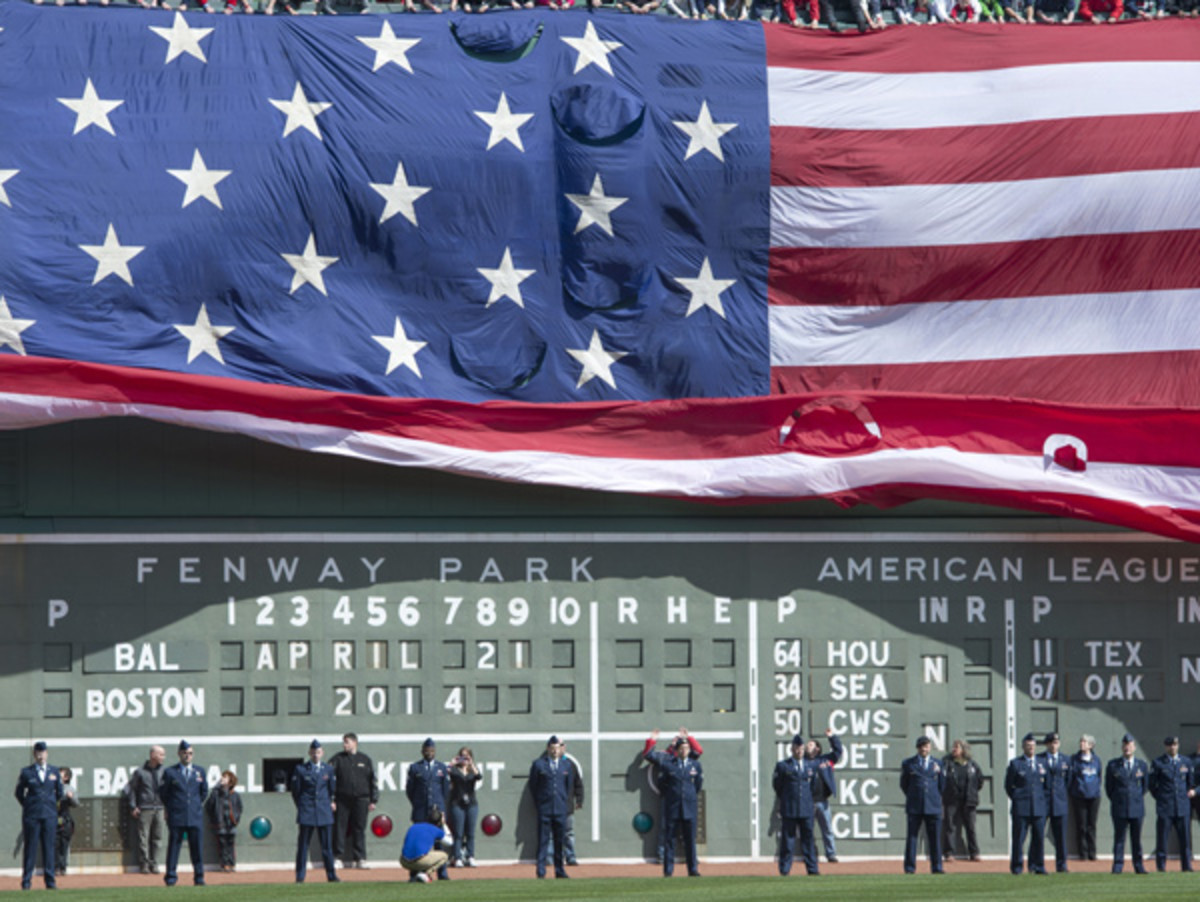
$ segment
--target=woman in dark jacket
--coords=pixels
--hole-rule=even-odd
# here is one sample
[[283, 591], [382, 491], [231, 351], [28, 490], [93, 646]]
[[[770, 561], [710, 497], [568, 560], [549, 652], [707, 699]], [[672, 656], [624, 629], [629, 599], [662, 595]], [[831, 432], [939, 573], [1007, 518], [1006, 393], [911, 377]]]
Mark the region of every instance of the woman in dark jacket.
[[75, 830], [75, 824], [72, 809], [80, 805], [74, 788], [71, 784], [73, 774], [69, 767], [61, 767], [60, 774], [64, 793], [57, 803], [57, 824], [55, 869], [58, 874], [65, 875], [67, 871], [71, 841]]
[[976, 833], [976, 812], [984, 777], [980, 767], [973, 761], [969, 743], [961, 739], [956, 739], [952, 742], [951, 753], [943, 759], [946, 781], [943, 800], [944, 811], [942, 844], [944, 858], [953, 858], [960, 829], [965, 829], [967, 851], [971, 861], [980, 861], [980, 853]]
[[453, 761], [449, 773], [451, 785], [447, 808], [453, 837], [452, 865], [456, 867], [475, 867], [474, 851], [475, 829], [478, 812], [478, 804], [476, 798], [476, 786], [482, 777], [474, 762], [472, 750], [468, 747], [462, 747]]
[[222, 773], [218, 783], [214, 786], [205, 803], [205, 809], [217, 841], [221, 871], [232, 872], [236, 870], [236, 838], [237, 826], [241, 819], [243, 808], [241, 796], [234, 791], [238, 782], [237, 775], [227, 770]]
[[1100, 804], [1103, 764], [1094, 753], [1095, 738], [1084, 733], [1080, 738], [1079, 750], [1071, 759], [1071, 775], [1067, 788], [1074, 823], [1079, 842], [1081, 860], [1096, 861], [1096, 824]]

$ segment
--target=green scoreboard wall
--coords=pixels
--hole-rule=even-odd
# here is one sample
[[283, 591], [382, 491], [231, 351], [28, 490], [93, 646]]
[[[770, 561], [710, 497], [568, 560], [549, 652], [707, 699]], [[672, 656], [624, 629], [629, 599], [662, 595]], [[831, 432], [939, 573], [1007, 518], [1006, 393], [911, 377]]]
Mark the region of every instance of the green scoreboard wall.
[[[926, 517], [853, 517], [797, 506], [736, 512], [682, 504], [533, 491], [312, 459], [237, 440], [138, 426], [96, 425], [9, 435], [9, 512], [1, 540], [0, 773], [14, 780], [34, 738], [48, 739], [54, 762], [74, 768], [82, 797], [111, 801], [153, 741], [172, 748], [186, 736], [213, 773], [232, 768], [242, 781], [248, 817], [265, 813], [277, 827], [265, 842], [241, 841], [244, 862], [286, 861], [293, 838], [291, 800], [272, 785], [316, 736], [333, 752], [343, 731], [355, 730], [378, 765], [385, 812], [405, 823], [404, 770], [427, 735], [437, 739], [443, 759], [469, 744], [482, 764], [481, 812], [501, 814], [506, 829], [479, 844], [480, 859], [531, 858], [534, 828], [525, 777], [551, 732], [563, 737], [585, 776], [589, 799], [575, 821], [580, 856], [628, 860], [652, 853], [654, 840], [631, 827], [638, 811], [659, 817], [655, 787], [638, 754], [650, 729], [694, 731], [704, 746], [703, 853], [718, 857], [770, 856], [777, 824], [769, 776], [794, 734], [839, 733], [847, 747], [834, 808], [841, 855], [898, 855], [905, 829], [896, 768], [923, 732], [942, 750], [956, 737], [968, 739], [990, 780], [981, 801], [980, 832], [986, 853], [1003, 854], [1008, 844], [1001, 771], [1024, 733], [1058, 730], [1071, 750], [1082, 732], [1095, 734], [1102, 758], [1118, 754], [1117, 737], [1129, 728], [1153, 758], [1166, 732], [1200, 739], [1200, 554], [1192, 546], [1058, 521], [1019, 519], [984, 510], [933, 510]], [[122, 461], [118, 474], [103, 467], [113, 441], [130, 444], [130, 433], [156, 437], [150, 478]], [[114, 804], [101, 802], [104, 823], [85, 832], [95, 849], [120, 845]], [[371, 843], [373, 858], [398, 855], [399, 833]], [[382, 493], [397, 513], [372, 509]]]

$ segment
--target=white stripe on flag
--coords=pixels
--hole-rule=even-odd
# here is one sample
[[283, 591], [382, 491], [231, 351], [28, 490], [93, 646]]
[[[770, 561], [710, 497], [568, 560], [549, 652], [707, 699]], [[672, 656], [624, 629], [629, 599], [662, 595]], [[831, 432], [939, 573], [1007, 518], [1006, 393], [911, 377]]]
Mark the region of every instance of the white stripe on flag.
[[888, 306], [773, 306], [769, 309], [771, 366], [838, 366], [957, 362], [1025, 358], [1200, 350], [1200, 289], [1083, 295], [1044, 296], [976, 301], [934, 302]]
[[795, 69], [768, 67], [768, 93], [771, 125], [842, 129], [881, 130], [985, 125], [1074, 118], [1200, 111], [1200, 61], [1119, 62], [1115, 61], [1030, 66], [965, 72], [882, 73]]
[[937, 185], [819, 188], [776, 186], [771, 188], [771, 247], [919, 247], [1024, 241], [1090, 234], [1115, 234], [1200, 229], [1200, 169], [1172, 169], [1099, 174], [1020, 181]]

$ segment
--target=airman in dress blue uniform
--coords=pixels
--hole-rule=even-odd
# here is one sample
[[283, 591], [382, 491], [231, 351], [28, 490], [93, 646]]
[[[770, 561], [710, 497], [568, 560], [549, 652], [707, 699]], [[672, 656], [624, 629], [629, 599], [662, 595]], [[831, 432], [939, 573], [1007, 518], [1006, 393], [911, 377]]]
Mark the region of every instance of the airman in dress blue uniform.
[[919, 833], [924, 825], [932, 873], [943, 874], [942, 853], [940, 844], [943, 809], [942, 793], [945, 787], [945, 772], [941, 762], [931, 756], [931, 740], [925, 735], [916, 740], [917, 754], [903, 761], [901, 765], [900, 786], [906, 797], [905, 807], [907, 818], [907, 827], [904, 864], [905, 873], [915, 873]]
[[1124, 862], [1125, 836], [1127, 829], [1130, 837], [1132, 858], [1135, 871], [1140, 874], [1146, 873], [1144, 866], [1141, 839], [1142, 826], [1145, 812], [1144, 797], [1148, 787], [1149, 767], [1145, 761], [1135, 757], [1136, 741], [1132, 734], [1126, 733], [1122, 739], [1122, 757], [1109, 761], [1106, 768], [1105, 781], [1105, 790], [1110, 802], [1110, 810], [1114, 828], [1113, 873], [1122, 873]]
[[663, 822], [662, 827], [665, 837], [663, 848], [663, 875], [669, 877], [673, 874], [676, 831], [682, 828], [688, 876], [700, 876], [696, 844], [698, 812], [698, 797], [703, 785], [703, 773], [699, 760], [692, 755], [689, 741], [682, 737], [676, 740], [669, 753], [658, 752], [654, 749], [660, 731], [655, 730], [647, 741], [643, 756], [659, 766], [658, 784], [662, 797]]
[[777, 762], [771, 783], [777, 796], [782, 824], [779, 836], [779, 872], [783, 875], [789, 874], [792, 866], [795, 836], [798, 829], [800, 836], [800, 849], [809, 875], [819, 874], [814, 836], [814, 820], [816, 809], [813, 794], [813, 787], [817, 780], [826, 780], [823, 770], [828, 771], [840, 758], [843, 750], [841, 740], [827, 729], [832, 751], [813, 758], [805, 757], [805, 741], [799, 733], [794, 736], [791, 748], [791, 756]]
[[177, 750], [179, 763], [165, 769], [159, 787], [168, 829], [168, 848], [164, 880], [167, 886], [176, 885], [178, 861], [183, 841], [186, 835], [196, 885], [205, 885], [203, 861], [203, 830], [204, 816], [203, 805], [209, 791], [204, 769], [193, 764], [194, 750], [186, 740], [181, 740]]
[[335, 869], [332, 841], [336, 807], [336, 777], [332, 767], [322, 762], [323, 747], [315, 737], [309, 747], [309, 760], [297, 766], [291, 775], [290, 788], [297, 811], [298, 837], [295, 873], [296, 883], [305, 882], [310, 843], [314, 829], [317, 833], [323, 862], [329, 882], [340, 882]]
[[445, 764], [436, 760], [436, 745], [431, 736], [425, 740], [421, 748], [422, 759], [411, 764], [408, 770], [405, 790], [412, 807], [411, 818], [412, 823], [423, 823], [428, 821], [431, 809], [435, 806], [441, 811], [445, 811], [450, 785], [449, 770]]
[[556, 736], [551, 736], [547, 742], [546, 751], [532, 763], [529, 776], [529, 784], [538, 815], [538, 846], [536, 872], [537, 878], [544, 878], [552, 844], [555, 878], [569, 878], [565, 868], [565, 839], [567, 819], [573, 811], [574, 771], [567, 761], [561, 760], [565, 747]]
[[1179, 736], [1168, 736], [1164, 741], [1166, 752], [1152, 763], [1149, 778], [1150, 791], [1156, 802], [1156, 870], [1165, 871], [1170, 830], [1175, 830], [1179, 843], [1182, 870], [1191, 872], [1190, 824], [1191, 800], [1196, 794], [1196, 778], [1191, 758], [1179, 755]]
[[1013, 874], [1022, 874], [1025, 837], [1029, 834], [1028, 868], [1031, 873], [1044, 873], [1044, 829], [1047, 812], [1045, 767], [1035, 756], [1036, 740], [1031, 732], [1023, 737], [1023, 755], [1009, 761], [1005, 777], [1005, 791], [1011, 802], [1012, 827], [1010, 869]]
[[[427, 823], [434, 808], [442, 812], [447, 809], [447, 800], [450, 790], [449, 768], [443, 763], [436, 760], [436, 744], [431, 736], [424, 741], [421, 748], [422, 758], [410, 765], [408, 769], [405, 790], [412, 807], [410, 820], [414, 823]], [[443, 867], [437, 871], [439, 879], [448, 880], [449, 876], [447, 869]]]
[[1045, 736], [1046, 751], [1036, 757], [1045, 768], [1046, 819], [1055, 847], [1056, 871], [1060, 873], [1068, 873], [1066, 833], [1066, 826], [1069, 807], [1068, 786], [1070, 782], [1072, 765], [1069, 757], [1060, 753], [1060, 737], [1055, 731]]
[[15, 790], [15, 798], [22, 807], [22, 826], [24, 850], [21, 889], [30, 890], [39, 846], [42, 852], [44, 882], [48, 889], [56, 888], [56, 864], [55, 859], [58, 803], [63, 795], [63, 784], [59, 769], [48, 764], [48, 748], [46, 742], [38, 741], [33, 745], [34, 763], [21, 770]]

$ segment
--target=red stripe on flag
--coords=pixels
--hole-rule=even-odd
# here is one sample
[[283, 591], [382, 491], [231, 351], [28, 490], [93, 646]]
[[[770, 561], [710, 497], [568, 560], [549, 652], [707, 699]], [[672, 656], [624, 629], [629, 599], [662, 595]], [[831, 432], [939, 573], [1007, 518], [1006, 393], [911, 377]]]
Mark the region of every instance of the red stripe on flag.
[[[1167, 60], [1182, 61], [1200, 59], [1200, 19], [1173, 19], [1153, 22], [1124, 22], [1111, 26], [1078, 25], [1066, 28], [981, 24], [966, 26], [940, 25], [935, 28], [892, 28], [880, 33], [835, 35], [778, 25], [764, 25], [768, 66], [885, 73], [977, 71], [985, 69], [1080, 62]], [[1057, 89], [1052, 82], [1046, 85], [1047, 92]], [[1146, 85], [1146, 91], [1154, 91], [1154, 85]]]
[[876, 131], [772, 126], [772, 184], [811, 187], [847, 187], [916, 184], [956, 184], [1009, 181], [1113, 172], [1200, 167], [1200, 113], [1049, 120], [997, 125]]
[[[1166, 397], [1177, 399], [1180, 405], [1200, 406], [1200, 351], [1017, 359], [981, 361], [822, 367], [772, 367], [772, 390], [781, 394], [824, 392], [914, 392], [955, 395], [1034, 397], [1054, 403], [1108, 405], [1154, 405]], [[1169, 445], [1174, 441], [1200, 445], [1193, 438], [1178, 434], [1173, 437], [1166, 435], [1157, 440]]]
[[[224, 378], [0, 354], [0, 387], [36, 398], [98, 402], [142, 410], [149, 406], [204, 412], [227, 412], [494, 452], [530, 451], [598, 458], [656, 460], [711, 460], [804, 453], [839, 456], [864, 450], [858, 439], [841, 448], [812, 449], [804, 421], [795, 421], [795, 413], [838, 396], [862, 407], [882, 430], [882, 438], [867, 450], [949, 447], [961, 452], [1040, 456], [1047, 435], [1061, 431], [1077, 435], [1092, 446], [1092, 461], [1200, 467], [1200, 443], [1189, 439], [1200, 430], [1200, 411], [1115, 405], [1079, 406], [997, 397], [965, 397], [929, 392], [918, 395], [887, 391], [856, 392], [829, 373], [804, 393], [747, 398], [545, 404], [510, 402], [471, 403], [344, 394]], [[1180, 378], [1200, 387], [1200, 354], [1164, 355]], [[1137, 363], [1124, 357], [1107, 362], [1110, 369], [1135, 371]], [[1043, 378], [1053, 367], [1071, 366], [1071, 358], [1044, 361]], [[23, 428], [36, 424], [8, 422], [0, 405], [0, 427]], [[862, 433], [861, 420], [846, 421], [853, 432]], [[781, 442], [779, 429], [792, 426], [790, 439]]]
[[[17, 428], [100, 415], [126, 415], [246, 434], [293, 447], [495, 478], [605, 490], [628, 485], [627, 471], [639, 474], [630, 491], [725, 500], [824, 498], [846, 505], [867, 502], [886, 506], [917, 498], [947, 498], [1085, 518], [1200, 541], [1200, 502], [1200, 444], [1190, 439], [1200, 430], [1200, 411], [1068, 406], [1006, 399], [892, 394], [772, 396], [767, 398], [564, 405], [472, 404], [343, 395], [215, 378], [0, 355], [0, 386], [21, 385], [22, 395], [0, 391], [0, 427]], [[1056, 466], [1059, 450], [1068, 445], [1084, 448], [1079, 467]]]
[[771, 304], [782, 306], [830, 305], [855, 306], [1096, 293], [1200, 288], [1200, 230], [1169, 232], [1083, 236], [1022, 242], [935, 247], [874, 248], [776, 248], [769, 251], [768, 298]]
[[[496, 401], [479, 404], [432, 399], [368, 396], [225, 378], [0, 353], [0, 392], [143, 408], [150, 406], [208, 413], [229, 413], [409, 439], [492, 452], [528, 451], [603, 457], [620, 453], [642, 459], [664, 459], [720, 457], [777, 451], [778, 429], [791, 411], [790, 400], [767, 396], [745, 400], [588, 402], [573, 404], [540, 404]], [[725, 416], [723, 407], [738, 408], [739, 416]], [[22, 428], [40, 423], [9, 424], [8, 428]], [[0, 429], [5, 426], [0, 406]]]

